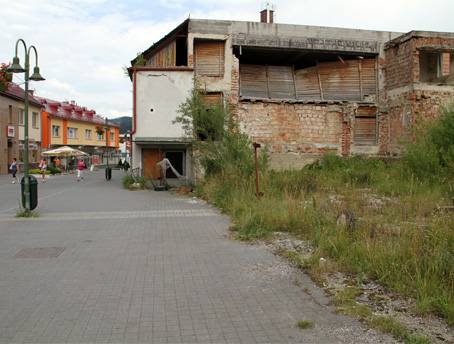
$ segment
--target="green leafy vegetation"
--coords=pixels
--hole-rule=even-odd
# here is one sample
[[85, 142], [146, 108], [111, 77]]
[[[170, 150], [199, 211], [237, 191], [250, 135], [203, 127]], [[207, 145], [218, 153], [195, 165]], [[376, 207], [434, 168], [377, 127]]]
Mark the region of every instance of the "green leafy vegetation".
[[126, 188], [132, 190], [141, 190], [145, 189], [146, 178], [144, 177], [136, 177], [131, 173], [127, 173], [123, 176], [122, 180], [122, 184], [123, 188]]
[[300, 320], [302, 321], [298, 321], [297, 326], [302, 329], [306, 329], [314, 326], [315, 325], [314, 322], [309, 321], [305, 320]]
[[[197, 185], [196, 192], [229, 215], [234, 222], [232, 229], [238, 238], [244, 240], [269, 238], [275, 232], [288, 232], [302, 239], [310, 241], [316, 250], [310, 259], [289, 256], [297, 265], [313, 274], [331, 267], [377, 281], [393, 290], [416, 299], [416, 311], [422, 314], [437, 313], [454, 325], [454, 213], [451, 209], [454, 151], [454, 107], [442, 109], [439, 119], [419, 125], [416, 143], [407, 145], [401, 159], [383, 158], [369, 159], [357, 156], [344, 159], [330, 153], [318, 161], [299, 170], [272, 171], [267, 169], [268, 154], [265, 149], [259, 149], [259, 177], [262, 196], [256, 197], [254, 155], [251, 142], [241, 133], [227, 106], [219, 135], [207, 136], [205, 141], [197, 140], [198, 131], [190, 126], [194, 117], [193, 109], [200, 109], [194, 104], [187, 103], [182, 109], [182, 122], [188, 131], [188, 137], [196, 141], [201, 164], [207, 172], [205, 179]], [[344, 226], [338, 225], [338, 218], [345, 210], [354, 215], [355, 221]], [[332, 263], [322, 267], [319, 262], [322, 257]], [[360, 310], [361, 316], [367, 317], [367, 310]], [[200, 127], [202, 120], [194, 122]]]

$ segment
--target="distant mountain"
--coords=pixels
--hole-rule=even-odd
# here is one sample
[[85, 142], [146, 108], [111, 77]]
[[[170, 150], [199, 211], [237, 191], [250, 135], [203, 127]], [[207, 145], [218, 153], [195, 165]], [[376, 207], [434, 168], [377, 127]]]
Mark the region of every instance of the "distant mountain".
[[126, 116], [122, 116], [124, 117], [113, 118], [115, 119], [110, 119], [109, 122], [111, 122], [120, 126], [120, 134], [125, 134], [128, 130], [131, 131], [132, 131], [132, 117]]

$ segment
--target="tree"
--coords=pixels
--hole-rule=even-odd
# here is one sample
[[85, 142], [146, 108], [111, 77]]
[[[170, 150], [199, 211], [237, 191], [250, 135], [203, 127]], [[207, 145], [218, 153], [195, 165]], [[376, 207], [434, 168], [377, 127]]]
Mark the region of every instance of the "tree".
[[[217, 103], [211, 103], [206, 101], [206, 92], [200, 87], [200, 83], [196, 80], [189, 96], [184, 103], [180, 105], [178, 112], [180, 114], [172, 123], [181, 123], [184, 131], [184, 139], [192, 142], [195, 149], [198, 152], [200, 163], [205, 170], [206, 175], [221, 173], [225, 172], [232, 173], [236, 173], [240, 175], [252, 175], [255, 170], [255, 163], [254, 150], [251, 141], [247, 135], [241, 132], [238, 121], [234, 113], [232, 104], [228, 103], [224, 104], [221, 98]], [[268, 164], [268, 155], [265, 149], [259, 158], [259, 168], [266, 168]]]

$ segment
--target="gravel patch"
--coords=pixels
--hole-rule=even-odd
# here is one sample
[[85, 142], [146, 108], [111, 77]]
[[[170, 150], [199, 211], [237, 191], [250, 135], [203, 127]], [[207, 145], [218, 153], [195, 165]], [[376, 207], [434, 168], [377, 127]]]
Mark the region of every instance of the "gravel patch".
[[[373, 280], [365, 280], [359, 287], [362, 294], [356, 298], [357, 302], [370, 308], [374, 315], [393, 317], [408, 328], [413, 334], [430, 339], [434, 343], [439, 344], [454, 343], [454, 330], [441, 318], [434, 315], [426, 316], [419, 316], [413, 310], [414, 300], [389, 290]], [[303, 331], [309, 331], [317, 338], [323, 338], [323, 333], [336, 333], [337, 343], [400, 343], [389, 335], [381, 333], [358, 322], [358, 325], [341, 328], [330, 328], [317, 325]], [[251, 244], [265, 247], [277, 255], [283, 252], [292, 252], [297, 253], [306, 259], [310, 257], [314, 250], [309, 242], [294, 238], [288, 233], [276, 232], [271, 240], [265, 241], [255, 241]], [[269, 279], [291, 277], [296, 269], [289, 260], [281, 258], [273, 262], [259, 264], [251, 268], [249, 272], [252, 278], [264, 280]], [[357, 284], [355, 276], [339, 272], [330, 272], [325, 277], [324, 283], [320, 287], [324, 289], [326, 294], [331, 297], [339, 290], [344, 289]]]

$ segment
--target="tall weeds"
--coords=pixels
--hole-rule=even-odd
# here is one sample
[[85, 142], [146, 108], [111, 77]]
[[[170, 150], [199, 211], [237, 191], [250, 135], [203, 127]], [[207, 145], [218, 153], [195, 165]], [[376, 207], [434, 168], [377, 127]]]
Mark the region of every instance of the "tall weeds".
[[[255, 195], [255, 178], [254, 153], [251, 142], [242, 134], [229, 111], [224, 112], [223, 129], [215, 140], [205, 140], [199, 147], [202, 161], [207, 171], [206, 177], [196, 188], [199, 195], [207, 199], [232, 218], [238, 237], [245, 240], [257, 238], [266, 239], [275, 232], [284, 231], [311, 241], [316, 250], [305, 266], [316, 269], [320, 258], [330, 259], [338, 269], [376, 280], [394, 290], [414, 298], [417, 302], [416, 310], [422, 312], [435, 312], [445, 317], [449, 322], [454, 324], [454, 212], [439, 210], [451, 204], [454, 151], [454, 111], [452, 107], [443, 110], [439, 120], [421, 127], [420, 141], [408, 146], [402, 159], [397, 161], [370, 159], [356, 157], [346, 160], [328, 154], [322, 160], [298, 170], [274, 171], [266, 170], [268, 157], [265, 149], [259, 157], [259, 174], [261, 197]], [[353, 226], [337, 226], [337, 218], [346, 208], [357, 218]]]

